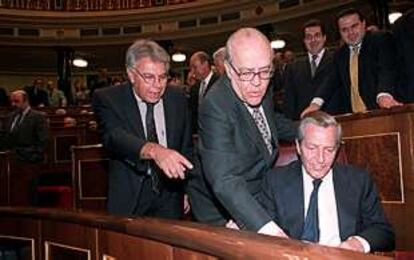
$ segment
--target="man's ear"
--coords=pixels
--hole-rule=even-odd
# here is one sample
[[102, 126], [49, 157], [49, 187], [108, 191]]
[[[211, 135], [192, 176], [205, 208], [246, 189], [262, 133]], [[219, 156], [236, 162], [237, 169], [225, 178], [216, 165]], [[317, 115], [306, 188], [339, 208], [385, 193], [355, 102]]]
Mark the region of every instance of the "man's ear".
[[127, 75], [131, 83], [134, 83], [134, 74], [129, 70], [131, 69], [127, 69]]
[[229, 79], [231, 79], [231, 72], [232, 68], [230, 66], [227, 61], [224, 61], [224, 65], [226, 74]]
[[299, 156], [300, 155], [301, 155], [300, 143], [298, 139], [295, 139], [296, 150]]

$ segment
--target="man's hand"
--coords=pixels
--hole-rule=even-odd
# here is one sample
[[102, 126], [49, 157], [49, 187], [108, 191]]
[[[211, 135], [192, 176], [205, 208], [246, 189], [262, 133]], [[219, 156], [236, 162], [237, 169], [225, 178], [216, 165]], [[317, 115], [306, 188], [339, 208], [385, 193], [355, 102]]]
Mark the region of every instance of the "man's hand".
[[350, 238], [349, 238], [345, 241], [340, 244], [339, 247], [340, 248], [346, 249], [359, 252], [364, 252], [364, 248], [361, 242], [357, 239], [353, 237], [352, 237]]
[[164, 173], [168, 178], [175, 178], [185, 179], [185, 171], [188, 169], [192, 169], [193, 165], [182, 155], [176, 151], [171, 149], [166, 148], [158, 144], [148, 142], [142, 147], [141, 152], [141, 157], [145, 159], [153, 159], [157, 165]]
[[320, 110], [321, 107], [317, 104], [313, 103], [311, 103], [308, 107], [303, 110], [300, 116], [302, 118], [307, 114], [312, 112]]
[[387, 94], [388, 95], [383, 95], [379, 97], [378, 98], [377, 102], [380, 108], [390, 108], [396, 106], [401, 106], [404, 104], [395, 100], [392, 96]]
[[190, 212], [191, 206], [189, 200], [189, 198], [187, 194], [184, 194], [184, 214], [188, 214]]

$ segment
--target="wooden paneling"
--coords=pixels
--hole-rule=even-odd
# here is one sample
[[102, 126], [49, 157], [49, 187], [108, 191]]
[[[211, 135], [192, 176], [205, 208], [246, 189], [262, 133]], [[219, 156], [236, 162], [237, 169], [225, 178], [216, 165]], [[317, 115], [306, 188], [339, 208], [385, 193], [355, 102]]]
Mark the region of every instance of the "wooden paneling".
[[[40, 251], [39, 255], [48, 255], [60, 260], [73, 259], [104, 259], [108, 260], [141, 259], [180, 259], [204, 260], [223, 259], [313, 259], [323, 260], [338, 259], [350, 259], [379, 260], [388, 258], [306, 243], [295, 240], [271, 237], [248, 232], [243, 232], [189, 222], [146, 218], [131, 219], [89, 212], [79, 212], [26, 208], [0, 208], [0, 235], [32, 235], [39, 246]], [[46, 259], [42, 256], [35, 259]]]
[[72, 149], [72, 161], [73, 165], [72, 174], [73, 185], [74, 194], [73, 192], [74, 207], [80, 209], [86, 209], [102, 211], [106, 211], [107, 192], [108, 172], [108, 160], [109, 156], [102, 146], [103, 145], [85, 145], [81, 146], [74, 146]]
[[173, 260], [173, 247], [169, 245], [146, 239], [123, 235], [118, 233], [108, 231], [100, 232], [99, 240], [100, 242], [100, 250], [101, 254], [113, 257], [117, 259], [158, 259]]
[[[77, 224], [60, 222], [56, 221], [49, 220], [45, 220], [42, 224], [42, 236], [43, 246], [47, 249], [48, 247], [50, 253], [54, 253], [50, 251], [51, 250], [56, 253], [78, 255], [82, 256], [87, 255], [90, 255], [91, 259], [95, 259], [97, 250], [96, 246], [96, 232], [94, 228], [90, 228], [86, 226]], [[79, 259], [84, 259], [83, 256]], [[60, 258], [54, 258], [57, 260]]]
[[364, 113], [338, 117], [343, 129], [345, 144], [345, 148], [349, 163], [356, 165], [369, 170], [379, 189], [383, 203], [384, 209], [388, 218], [395, 229], [396, 237], [397, 249], [414, 251], [414, 236], [411, 234], [414, 229], [414, 185], [414, 105], [407, 105], [386, 110], [377, 110]]

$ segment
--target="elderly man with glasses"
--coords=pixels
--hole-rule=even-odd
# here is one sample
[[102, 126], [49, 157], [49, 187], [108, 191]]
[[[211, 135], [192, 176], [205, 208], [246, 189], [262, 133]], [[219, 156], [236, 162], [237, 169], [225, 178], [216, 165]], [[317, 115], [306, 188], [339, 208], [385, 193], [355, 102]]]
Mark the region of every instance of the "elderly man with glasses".
[[146, 216], [179, 219], [183, 214], [183, 181], [187, 170], [193, 167], [188, 158], [191, 158], [192, 146], [190, 116], [186, 98], [183, 93], [174, 88], [167, 88], [168, 72], [170, 59], [168, 53], [155, 42], [147, 40], [139, 40], [130, 46], [126, 54], [126, 64], [129, 81], [123, 85], [99, 89], [94, 93], [93, 106], [98, 119], [99, 129], [104, 147], [111, 153], [111, 159], [109, 165], [108, 198], [107, 208], [109, 213], [128, 216]]
[[189, 192], [194, 216], [200, 221], [217, 225], [225, 225], [266, 234], [284, 236], [283, 232], [273, 221], [257, 200], [260, 189], [260, 185], [263, 174], [272, 168], [277, 157], [278, 145], [278, 138], [293, 140], [295, 136], [295, 128], [292, 122], [273, 112], [272, 95], [268, 89], [269, 82], [274, 70], [272, 64], [273, 53], [268, 40], [262, 33], [252, 28], [242, 28], [231, 35], [227, 42], [226, 49], [226, 60], [225, 64], [226, 76], [221, 78], [214, 84], [201, 105], [199, 113], [199, 150], [201, 158], [202, 172], [197, 177], [194, 173], [189, 179]]

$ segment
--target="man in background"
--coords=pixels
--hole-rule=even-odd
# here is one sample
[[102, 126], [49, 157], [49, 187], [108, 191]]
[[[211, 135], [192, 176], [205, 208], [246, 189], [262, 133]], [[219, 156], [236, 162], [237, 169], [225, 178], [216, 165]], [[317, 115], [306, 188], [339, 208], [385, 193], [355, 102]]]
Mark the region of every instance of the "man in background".
[[[285, 74], [284, 88], [285, 92], [284, 96], [283, 109], [284, 113], [290, 118], [296, 120], [300, 118], [301, 113], [309, 104], [320, 86], [324, 84], [329, 78], [333, 70], [332, 55], [325, 47], [326, 41], [325, 25], [319, 20], [313, 19], [306, 22], [302, 27], [303, 41], [305, 47], [307, 51], [307, 55], [301, 58], [296, 59], [293, 63], [288, 65]], [[325, 104], [324, 109], [331, 113], [335, 113], [335, 110]]]
[[18, 90], [11, 93], [11, 104], [14, 110], [8, 115], [5, 126], [5, 134], [2, 138], [2, 149], [11, 150], [15, 152], [17, 160], [29, 163], [38, 163], [44, 161], [44, 153], [47, 141], [48, 134], [47, 133], [46, 119], [44, 114], [30, 108], [28, 97], [26, 92], [22, 90]]
[[190, 68], [195, 77], [198, 81], [198, 84], [194, 85], [191, 89], [190, 96], [190, 102], [192, 115], [193, 133], [197, 133], [197, 128], [198, 108], [200, 104], [213, 84], [218, 79], [219, 75], [213, 72], [211, 64], [212, 62], [210, 56], [206, 53], [202, 51], [198, 51], [193, 54], [190, 59]]
[[394, 89], [397, 85], [397, 69], [392, 39], [390, 35], [382, 32], [374, 33], [366, 33], [366, 22], [364, 17], [361, 12], [355, 9], [348, 9], [339, 13], [337, 17], [337, 24], [341, 37], [345, 44], [335, 53], [333, 62], [334, 64], [334, 70], [329, 80], [319, 88], [309, 107], [304, 110], [303, 114], [313, 111], [321, 109], [324, 103], [329, 101], [336, 95], [342, 96], [342, 104], [337, 104], [339, 112], [346, 113], [356, 113], [379, 108], [389, 108], [401, 105], [393, 96]]

